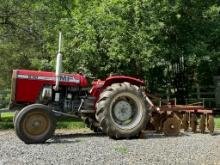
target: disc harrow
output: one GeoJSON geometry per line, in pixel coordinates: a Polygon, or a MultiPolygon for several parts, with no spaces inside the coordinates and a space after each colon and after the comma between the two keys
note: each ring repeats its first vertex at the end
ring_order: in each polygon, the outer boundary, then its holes
{"type": "Polygon", "coordinates": [[[207,109],[206,109],[202,106],[193,104],[189,105],[176,105],[175,102],[172,106],[170,102],[166,102],[166,104],[164,105],[160,105],[159,107],[155,107],[148,125],[152,125],[154,130],[157,132],[161,132],[165,134],[167,136],[175,136],[179,134],[181,130],[186,131],[190,131],[194,133],[200,132],[201,133],[205,133],[207,129],[212,135],[214,132],[215,124],[213,114],[213,110],[207,109]],[[199,129],[196,128],[199,127],[199,129]]]}

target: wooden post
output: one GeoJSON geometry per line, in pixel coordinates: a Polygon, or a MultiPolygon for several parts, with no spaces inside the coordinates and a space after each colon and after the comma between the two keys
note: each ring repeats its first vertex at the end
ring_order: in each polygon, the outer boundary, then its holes
{"type": "Polygon", "coordinates": [[[162,100],[160,97],[159,103],[159,107],[161,107],[161,106],[162,102],[161,104],[162,100]]]}
{"type": "Polygon", "coordinates": [[[197,83],[196,87],[197,92],[196,90],[197,93],[197,99],[200,99],[200,88],[198,84],[197,83]]]}

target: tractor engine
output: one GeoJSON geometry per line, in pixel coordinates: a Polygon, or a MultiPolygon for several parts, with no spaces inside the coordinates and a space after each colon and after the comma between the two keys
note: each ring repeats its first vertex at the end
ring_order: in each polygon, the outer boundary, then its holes
{"type": "MultiPolygon", "coordinates": [[[[85,100],[88,96],[88,94],[87,90],[81,89],[78,87],[74,87],[60,86],[58,91],[53,90],[53,87],[51,86],[45,86],[42,91],[39,98],[38,102],[43,104],[52,106],[56,111],[61,111],[66,113],[73,112],[77,112],[81,109],[84,109],[85,105],[84,104],[85,100]]],[[[92,107],[91,106],[92,109],[91,110],[94,108],[92,107]]]]}

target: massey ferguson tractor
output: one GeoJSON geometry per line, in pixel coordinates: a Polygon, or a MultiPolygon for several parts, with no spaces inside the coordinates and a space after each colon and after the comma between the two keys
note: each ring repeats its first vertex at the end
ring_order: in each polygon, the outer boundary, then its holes
{"type": "Polygon", "coordinates": [[[212,133],[214,130],[214,120],[212,114],[212,110],[207,110],[200,106],[190,105],[184,106],[168,103],[159,106],[155,106],[150,99],[150,96],[144,91],[144,82],[139,79],[127,76],[110,76],[103,80],[94,80],[90,86],[85,76],[81,74],[73,74],[61,73],[61,66],[62,56],[60,52],[61,44],[61,32],[59,38],[59,49],[57,59],[56,72],[35,71],[27,70],[13,70],[12,79],[11,100],[9,109],[15,111],[14,122],[15,130],[18,137],[27,144],[34,143],[42,143],[52,137],[56,127],[56,117],[65,116],[81,119],[86,123],[88,127],[96,132],[100,130],[111,138],[118,139],[139,137],[143,129],[151,129],[162,132],[166,135],[178,135],[182,127],[186,131],[190,126],[193,132],[196,132],[197,118],[199,112],[201,115],[200,128],[201,132],[205,131],[206,125],[212,133]]]}

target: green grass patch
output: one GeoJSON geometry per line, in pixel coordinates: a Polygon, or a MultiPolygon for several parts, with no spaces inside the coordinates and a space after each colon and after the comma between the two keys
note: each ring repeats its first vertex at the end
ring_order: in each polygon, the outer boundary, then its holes
{"type": "MultiPolygon", "coordinates": [[[[68,118],[59,118],[57,121],[57,127],[55,128],[62,129],[76,129],[85,128],[85,124],[80,120],[76,120],[68,118]]],[[[0,124],[0,128],[1,130],[12,129],[14,128],[13,119],[14,113],[2,113],[1,116],[0,124]]]]}
{"type": "Polygon", "coordinates": [[[13,122],[1,122],[0,120],[0,130],[13,129],[14,127],[13,122]]]}
{"type": "Polygon", "coordinates": [[[214,119],[215,123],[215,128],[220,129],[220,117],[214,119]]]}
{"type": "Polygon", "coordinates": [[[81,121],[58,121],[57,123],[57,127],[55,128],[61,129],[65,129],[63,128],[68,129],[76,129],[85,128],[85,124],[81,121]]]}
{"type": "Polygon", "coordinates": [[[4,118],[13,118],[14,114],[15,113],[9,112],[5,113],[3,113],[0,115],[4,118]]]}
{"type": "Polygon", "coordinates": [[[115,147],[115,151],[120,153],[124,154],[128,153],[128,149],[125,147],[119,146],[121,147],[115,147]]]}
{"type": "Polygon", "coordinates": [[[0,125],[0,129],[10,129],[14,128],[13,119],[14,114],[12,113],[2,113],[1,116],[0,125]]]}

